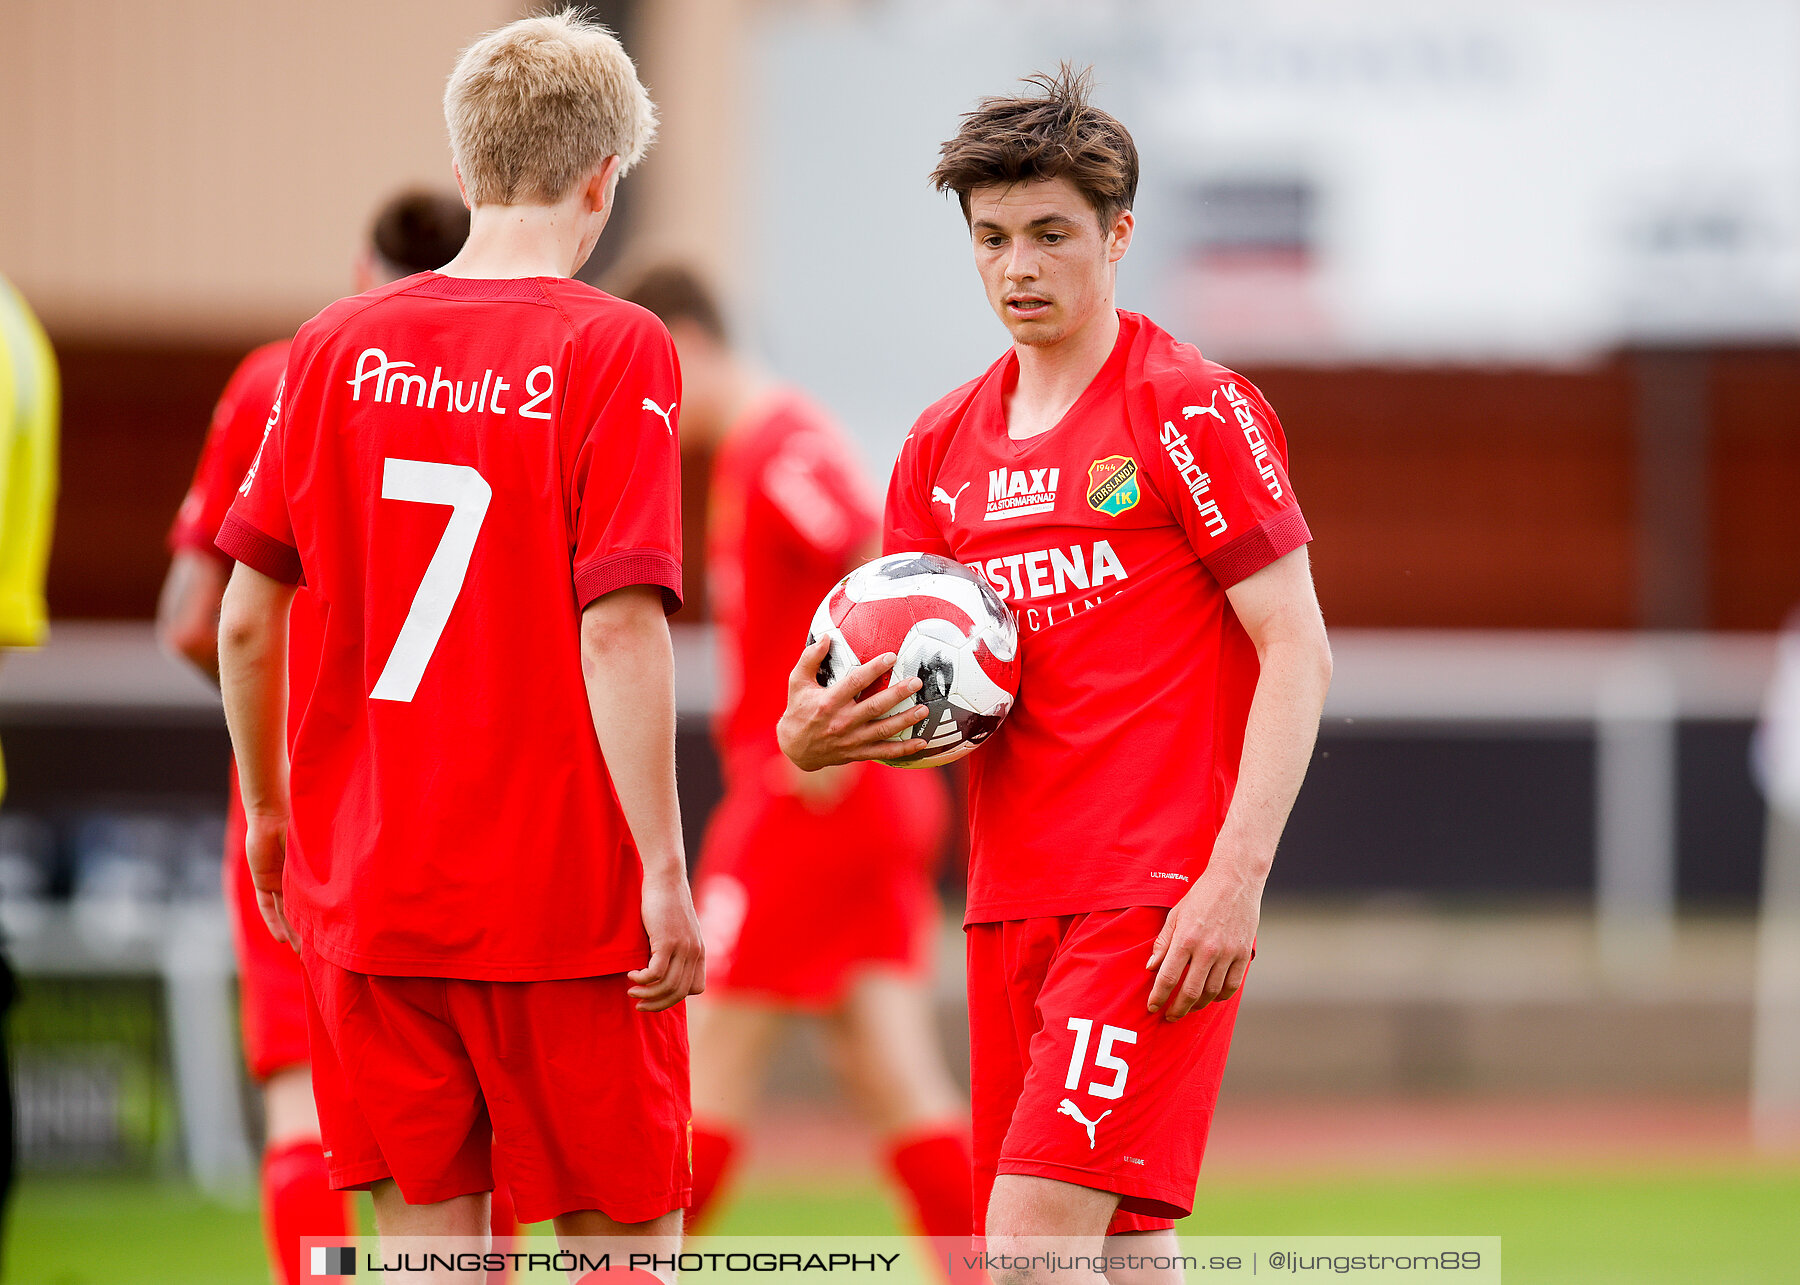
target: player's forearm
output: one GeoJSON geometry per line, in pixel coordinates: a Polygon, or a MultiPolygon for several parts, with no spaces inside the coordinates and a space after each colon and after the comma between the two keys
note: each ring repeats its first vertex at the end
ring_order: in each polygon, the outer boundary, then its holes
{"type": "Polygon", "coordinates": [[[163,649],[186,659],[216,684],[219,680],[219,610],[228,572],[217,558],[182,548],[175,553],[159,597],[156,620],[156,634],[163,649]]]}
{"type": "Polygon", "coordinates": [[[1267,876],[1281,835],[1311,759],[1332,669],[1329,647],[1322,628],[1268,641],[1261,654],[1261,671],[1248,717],[1236,789],[1214,848],[1212,864],[1220,870],[1260,884],[1267,876]]]}
{"type": "Polygon", "coordinates": [[[673,648],[659,593],[657,589],[636,586],[616,591],[590,605],[583,616],[581,645],[584,679],[594,726],[613,784],[648,877],[686,877],[674,764],[675,714],[673,648]]]}
{"type": "Polygon", "coordinates": [[[286,816],[289,805],[286,738],[288,608],[293,590],[279,585],[247,568],[240,568],[226,588],[221,608],[218,647],[220,681],[245,809],[259,815],[286,816]]]}

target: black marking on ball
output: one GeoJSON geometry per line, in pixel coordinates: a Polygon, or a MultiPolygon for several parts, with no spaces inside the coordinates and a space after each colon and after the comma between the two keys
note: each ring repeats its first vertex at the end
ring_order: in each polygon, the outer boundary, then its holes
{"type": "Polygon", "coordinates": [[[954,676],[954,666],[950,657],[939,655],[930,658],[921,663],[915,673],[923,685],[917,696],[918,701],[929,706],[935,706],[945,701],[949,694],[954,676]]]}
{"type": "MultiPolygon", "coordinates": [[[[816,671],[815,680],[820,687],[829,687],[835,680],[834,651],[828,651],[816,671]]],[[[809,633],[807,644],[809,648],[819,641],[818,636],[809,633]]]]}
{"type": "Polygon", "coordinates": [[[917,575],[940,574],[955,574],[960,571],[973,577],[961,564],[936,554],[918,553],[904,560],[881,565],[875,573],[882,579],[901,580],[917,575]]]}
{"type": "Polygon", "coordinates": [[[998,715],[982,714],[953,707],[952,716],[964,741],[974,744],[980,744],[990,737],[999,727],[1004,717],[1004,712],[998,715]]]}
{"type": "MultiPolygon", "coordinates": [[[[910,729],[908,736],[937,741],[947,712],[951,715],[951,724],[955,723],[955,707],[945,696],[931,702],[920,701],[928,710],[927,716],[910,729]]],[[[954,744],[928,743],[926,748],[913,754],[887,761],[892,764],[910,765],[955,748],[954,744]]],[[[923,691],[918,695],[925,696],[923,691]]]]}

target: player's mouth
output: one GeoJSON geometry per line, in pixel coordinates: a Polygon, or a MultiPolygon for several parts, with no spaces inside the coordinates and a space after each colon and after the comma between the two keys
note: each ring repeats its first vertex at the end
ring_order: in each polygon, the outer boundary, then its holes
{"type": "Polygon", "coordinates": [[[1018,319],[1025,320],[1036,319],[1046,315],[1051,305],[1049,301],[1041,296],[1017,294],[1007,296],[1004,301],[1008,314],[1018,319]]]}

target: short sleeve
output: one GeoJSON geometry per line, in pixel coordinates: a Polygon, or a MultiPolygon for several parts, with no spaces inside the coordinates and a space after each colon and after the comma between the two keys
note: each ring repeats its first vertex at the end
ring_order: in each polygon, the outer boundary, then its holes
{"type": "Polygon", "coordinates": [[[793,541],[825,561],[845,562],[867,544],[877,529],[878,519],[862,475],[847,447],[827,432],[811,429],[788,434],[762,464],[757,486],[790,533],[793,541]]]}
{"type": "Polygon", "coordinates": [[[890,480],[884,516],[882,549],[884,554],[899,552],[928,552],[951,558],[955,556],[931,512],[929,468],[925,446],[928,439],[916,428],[903,444],[890,480]]]}
{"type": "Polygon", "coordinates": [[[668,613],[681,606],[680,444],[676,429],[681,386],[674,347],[663,327],[647,317],[612,363],[600,362],[603,376],[586,416],[587,424],[577,452],[570,487],[574,537],[573,568],[578,604],[582,609],[609,592],[634,584],[659,587],[668,613]]]}
{"type": "Polygon", "coordinates": [[[1215,377],[1183,385],[1169,401],[1157,406],[1158,448],[1153,455],[1159,489],[1202,562],[1223,588],[1232,586],[1309,541],[1311,536],[1288,478],[1285,437],[1272,409],[1254,386],[1231,371],[1209,366],[1215,377]]]}
{"type": "Polygon", "coordinates": [[[238,487],[237,496],[220,527],[215,543],[222,553],[278,581],[294,585],[302,581],[302,567],[292,527],[284,479],[285,445],[294,399],[288,395],[293,369],[291,363],[270,409],[260,445],[238,487]]]}

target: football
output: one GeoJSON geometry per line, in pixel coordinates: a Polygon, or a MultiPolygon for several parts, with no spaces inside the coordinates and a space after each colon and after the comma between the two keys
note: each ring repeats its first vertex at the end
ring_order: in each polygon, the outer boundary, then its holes
{"type": "Polygon", "coordinates": [[[892,739],[925,738],[928,747],[915,755],[884,761],[896,767],[933,767],[963,758],[995,733],[1012,707],[1018,682],[1018,629],[1013,613],[984,581],[962,564],[932,553],[901,553],[884,556],[859,567],[835,585],[817,609],[809,631],[808,646],[828,636],[831,647],[818,672],[818,683],[826,687],[860,663],[891,651],[899,657],[891,670],[863,693],[863,697],[896,681],[918,676],[924,687],[895,707],[895,714],[922,703],[931,711],[925,719],[892,739]]]}

